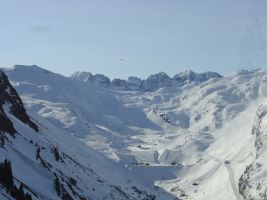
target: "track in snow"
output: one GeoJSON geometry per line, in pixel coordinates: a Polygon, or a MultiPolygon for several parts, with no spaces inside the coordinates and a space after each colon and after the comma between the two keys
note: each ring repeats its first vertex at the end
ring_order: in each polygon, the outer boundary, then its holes
{"type": "Polygon", "coordinates": [[[232,164],[226,164],[220,159],[214,156],[210,155],[207,155],[215,161],[218,162],[219,166],[215,169],[219,169],[220,166],[224,166],[226,169],[228,173],[229,177],[229,181],[231,185],[232,190],[235,196],[236,200],[242,200],[242,199],[239,194],[239,192],[236,181],[235,180],[235,175],[234,171],[230,165],[232,164]]]}

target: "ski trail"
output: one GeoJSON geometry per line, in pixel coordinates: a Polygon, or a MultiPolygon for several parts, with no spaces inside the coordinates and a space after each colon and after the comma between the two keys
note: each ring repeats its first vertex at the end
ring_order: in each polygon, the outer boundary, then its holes
{"type": "Polygon", "coordinates": [[[231,184],[232,190],[236,197],[236,200],[241,200],[239,193],[239,192],[235,179],[234,180],[235,174],[233,170],[230,165],[224,164],[226,165],[224,165],[228,172],[229,176],[229,180],[231,184]]]}
{"type": "Polygon", "coordinates": [[[224,166],[228,173],[229,177],[229,179],[233,193],[234,193],[235,197],[236,200],[242,200],[242,199],[239,194],[239,192],[236,181],[235,180],[235,175],[234,171],[230,165],[231,164],[226,164],[220,159],[214,156],[210,155],[207,155],[214,160],[219,163],[219,166],[224,166]]]}

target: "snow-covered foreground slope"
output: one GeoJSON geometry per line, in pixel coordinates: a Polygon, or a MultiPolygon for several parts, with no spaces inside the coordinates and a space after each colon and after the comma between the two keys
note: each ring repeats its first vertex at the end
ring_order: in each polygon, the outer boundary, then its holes
{"type": "MultiPolygon", "coordinates": [[[[54,199],[58,198],[53,186],[53,181],[58,177],[63,177],[66,191],[71,195],[73,194],[66,180],[71,177],[78,181],[73,190],[86,199],[143,199],[147,198],[166,199],[242,199],[244,196],[242,192],[244,187],[240,182],[246,171],[247,166],[255,164],[255,156],[259,150],[253,145],[257,139],[252,133],[257,110],[262,104],[266,104],[267,84],[267,71],[263,70],[249,71],[241,71],[224,78],[218,77],[209,79],[203,82],[191,82],[181,85],[172,84],[152,92],[114,90],[76,81],[34,66],[17,66],[12,69],[3,69],[21,97],[29,115],[39,128],[38,134],[31,130],[11,115],[9,116],[14,123],[17,131],[24,134],[17,134],[15,139],[9,138],[13,145],[4,147],[1,159],[7,158],[12,161],[12,165],[15,176],[47,199],[54,199]],[[44,168],[40,160],[35,158],[39,146],[41,157],[53,167],[49,170],[44,168]],[[56,147],[63,161],[57,161],[54,157],[56,147]],[[30,137],[34,143],[23,141],[30,137]],[[26,178],[32,173],[32,179],[26,178]]],[[[261,166],[262,172],[259,177],[246,179],[247,183],[265,180],[264,170],[267,166],[263,162],[261,166]]],[[[246,192],[252,195],[255,199],[259,199],[253,188],[246,187],[246,192]]],[[[262,183],[262,191],[267,188],[266,184],[262,183]]],[[[77,194],[71,197],[79,199],[77,194]]]]}

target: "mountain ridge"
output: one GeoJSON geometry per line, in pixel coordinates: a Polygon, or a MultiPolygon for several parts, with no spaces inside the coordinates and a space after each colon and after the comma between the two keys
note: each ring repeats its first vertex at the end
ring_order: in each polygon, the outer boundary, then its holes
{"type": "Polygon", "coordinates": [[[107,76],[100,74],[95,74],[94,76],[91,72],[81,71],[75,72],[69,77],[75,80],[104,87],[108,87],[119,88],[123,90],[138,91],[154,91],[163,87],[169,87],[173,85],[180,85],[182,86],[191,83],[199,83],[204,82],[212,78],[220,78],[224,77],[215,72],[208,71],[203,73],[196,73],[192,71],[188,70],[177,74],[173,76],[173,78],[169,77],[165,72],[161,72],[156,74],[151,75],[146,79],[142,79],[134,76],[130,76],[127,80],[121,79],[116,78],[111,81],[107,76]]]}

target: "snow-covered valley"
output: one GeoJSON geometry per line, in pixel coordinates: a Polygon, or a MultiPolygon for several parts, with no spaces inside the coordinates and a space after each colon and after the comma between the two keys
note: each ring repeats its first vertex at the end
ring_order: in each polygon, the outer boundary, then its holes
{"type": "MultiPolygon", "coordinates": [[[[2,69],[19,95],[32,122],[38,126],[38,132],[10,112],[12,103],[4,99],[3,111],[13,123],[16,134],[9,134],[1,130],[1,134],[5,141],[0,150],[0,163],[6,159],[11,161],[15,184],[24,183],[24,192],[29,192],[33,199],[156,199],[164,200],[179,199],[205,200],[210,199],[223,200],[238,199],[265,199],[267,189],[265,155],[265,110],[267,91],[267,70],[240,71],[225,77],[212,73],[197,74],[190,71],[178,74],[172,78],[163,73],[152,76],[145,80],[132,77],[126,81],[109,81],[102,76],[85,73],[75,73],[71,78],[62,76],[35,66],[16,66],[9,69],[2,69]],[[59,192],[54,188],[59,188],[59,192]]],[[[4,188],[0,185],[0,199],[13,199],[4,188]]]]}

